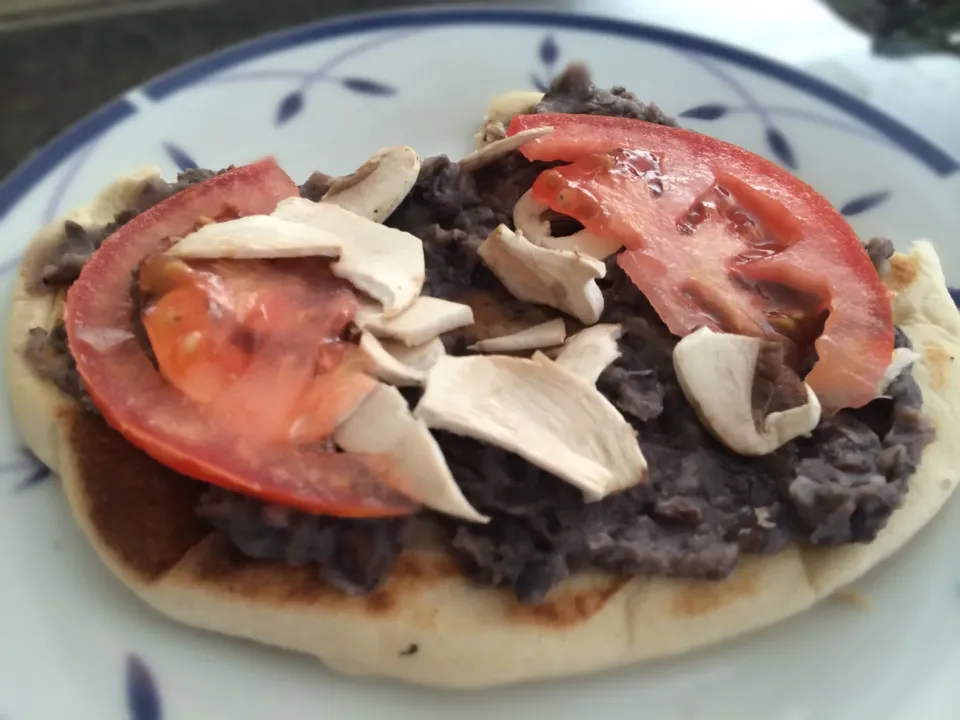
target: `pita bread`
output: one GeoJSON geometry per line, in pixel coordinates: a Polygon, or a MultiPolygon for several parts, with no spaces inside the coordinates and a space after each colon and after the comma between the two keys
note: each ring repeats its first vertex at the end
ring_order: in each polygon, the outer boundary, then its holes
{"type": "MultiPolygon", "coordinates": [[[[29,282],[59,231],[60,220],[38,234],[23,261],[13,303],[6,358],[15,418],[28,446],[61,477],[72,511],[99,555],[122,582],[155,609],[185,624],[313,655],[335,670],[351,674],[390,677],[424,685],[475,688],[584,673],[689,651],[772,624],[802,611],[857,578],[906,543],[944,503],[960,479],[960,370],[952,360],[960,351],[960,315],[947,292],[937,257],[929,243],[916,242],[910,255],[896,255],[890,277],[896,322],[906,330],[922,357],[913,370],[926,395],[924,409],[938,430],[937,440],[927,448],[904,505],[874,543],[824,551],[792,547],[773,557],[747,557],[732,577],[722,582],[680,580],[658,577],[624,580],[594,572],[566,581],[539,606],[521,607],[507,592],[471,587],[425,527],[416,549],[405,552],[388,584],[366,597],[347,597],[322,585],[315,570],[244,559],[193,515],[201,485],[170,471],[141,453],[96,417],[79,411],[70,400],[34,375],[20,353],[30,327],[51,327],[59,313],[60,296],[38,294],[29,282]]],[[[92,204],[72,216],[103,223],[123,207],[136,177],[112,185],[92,204]]]]}

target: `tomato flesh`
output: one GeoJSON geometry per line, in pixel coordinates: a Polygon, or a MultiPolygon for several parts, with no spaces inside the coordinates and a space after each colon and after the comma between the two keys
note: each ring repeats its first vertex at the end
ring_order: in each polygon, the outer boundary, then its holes
{"type": "Polygon", "coordinates": [[[314,260],[199,263],[194,267],[157,255],[140,266],[140,287],[150,293],[157,287],[167,287],[167,292],[144,310],[144,324],[162,375],[195,402],[205,404],[212,423],[242,423],[243,433],[276,442],[307,442],[323,440],[377,385],[365,372],[364,356],[355,345],[337,340],[359,305],[349,285],[329,272],[328,261],[314,260]],[[175,274],[178,283],[172,288],[162,279],[175,274]]]}
{"type": "Polygon", "coordinates": [[[332,277],[323,265],[300,261],[292,268],[269,262],[222,262],[191,267],[153,257],[170,238],[190,233],[199,217],[230,217],[271,212],[281,200],[299,193],[296,185],[271,159],[229,171],[185,190],[134,219],[107,240],[86,265],[67,295],[65,322],[70,348],[88,391],[109,424],[155,459],[190,477],[306,511],[354,517],[410,514],[417,505],[394,489],[401,481],[387,456],[324,452],[329,443],[292,442],[296,423],[327,429],[346,401],[360,402],[371,382],[354,363],[349,374],[344,360],[358,350],[337,338],[356,308],[356,299],[344,282],[332,277]],[[161,372],[156,371],[134,337],[130,277],[139,266],[142,286],[149,298],[142,318],[161,372]],[[348,399],[332,404],[312,389],[319,378],[334,372],[348,388],[340,391],[348,399]]]}
{"type": "Polygon", "coordinates": [[[812,327],[825,311],[830,311],[815,347],[819,359],[805,380],[817,394],[827,414],[844,407],[859,407],[872,399],[893,352],[893,329],[889,295],[853,230],[822,196],[781,168],[738,147],[696,133],[631,119],[557,114],[520,115],[511,121],[508,136],[533,127],[554,126],[554,132],[520,147],[527,159],[570,163],[541,173],[533,185],[533,197],[556,211],[575,218],[595,234],[620,240],[626,249],[617,260],[672,332],[682,337],[703,324],[717,330],[780,339],[788,345],[804,337],[798,326],[812,327]],[[782,297],[804,298],[801,305],[784,304],[782,297]]]}

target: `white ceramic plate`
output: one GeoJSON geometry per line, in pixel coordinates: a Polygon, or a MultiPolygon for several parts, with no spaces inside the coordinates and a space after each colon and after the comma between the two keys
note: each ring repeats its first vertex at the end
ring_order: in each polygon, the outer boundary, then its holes
{"type": "MultiPolygon", "coordinates": [[[[131,91],[69,130],[25,164],[0,187],[0,259],[5,297],[19,253],[37,227],[72,205],[85,201],[106,181],[140,163],[158,163],[170,174],[195,162],[216,168],[274,153],[296,179],[315,169],[336,173],[352,170],[374,149],[393,143],[411,144],[422,154],[465,154],[487,101],[498,92],[541,85],[568,60],[587,59],[601,85],[621,83],[683,117],[688,126],[743,145],[791,168],[840,207],[863,237],[882,233],[902,245],[918,235],[936,239],[950,280],[960,285],[960,246],[952,243],[960,219],[955,188],[959,163],[898,122],[807,75],[733,48],[671,31],[589,17],[506,10],[439,11],[368,16],[293,30],[219,53],[131,91]]],[[[857,586],[872,603],[870,611],[831,602],[770,630],[691,656],[579,680],[462,695],[335,677],[311,660],[182,628],[150,612],[105,571],[72,521],[58,485],[21,450],[4,409],[0,434],[0,712],[1,720],[262,720],[266,718],[490,718],[638,718],[677,719],[960,718],[960,502],[955,501],[904,550],[857,586]]]]}

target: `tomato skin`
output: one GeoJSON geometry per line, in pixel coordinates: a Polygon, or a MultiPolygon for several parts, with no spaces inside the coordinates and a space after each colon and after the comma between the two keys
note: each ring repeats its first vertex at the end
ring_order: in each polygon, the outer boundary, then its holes
{"type": "Polygon", "coordinates": [[[831,312],[815,345],[819,360],[806,378],[829,415],[844,407],[859,407],[872,399],[893,352],[893,325],[889,294],[854,231],[825,198],[784,169],[741,148],[697,133],[624,118],[559,114],[518,115],[509,123],[508,136],[530,128],[553,126],[554,132],[523,145],[519,151],[530,160],[565,161],[571,164],[543,172],[533,186],[534,197],[555,210],[574,217],[596,234],[621,239],[627,248],[618,258],[619,264],[652,303],[672,332],[683,336],[703,323],[716,329],[755,335],[769,335],[771,330],[765,308],[748,292],[735,293],[729,278],[783,284],[821,299],[831,312]],[[678,230],[693,208],[717,186],[728,189],[777,238],[777,247],[750,248],[750,243],[738,240],[748,253],[735,253],[733,248],[719,248],[732,236],[709,218],[689,237],[678,230]],[[693,284],[723,304],[734,320],[726,326],[697,307],[697,302],[682,297],[676,288],[692,278],[693,284]],[[656,166],[655,185],[627,150],[643,150],[656,166]],[[691,264],[691,255],[701,254],[704,262],[691,264]],[[691,239],[709,239],[699,248],[691,239]]]}
{"type": "MultiPolygon", "coordinates": [[[[169,238],[189,234],[200,216],[216,218],[271,212],[281,200],[298,194],[298,187],[271,158],[246,166],[238,167],[185,190],[130,221],[105,241],[85,266],[66,296],[65,321],[69,346],[87,390],[108,423],[133,444],[172,469],[199,480],[306,511],[356,517],[403,515],[413,512],[417,505],[392,488],[400,483],[387,457],[322,452],[250,433],[235,424],[210,422],[209,410],[173,387],[154,369],[134,337],[130,285],[133,271],[169,238]]],[[[235,280],[238,296],[257,283],[241,273],[235,280]]],[[[199,299],[187,293],[172,300],[189,307],[199,299]]],[[[340,325],[347,321],[339,314],[320,333],[340,325]]],[[[312,350],[308,365],[313,371],[316,349],[312,350]]]]}

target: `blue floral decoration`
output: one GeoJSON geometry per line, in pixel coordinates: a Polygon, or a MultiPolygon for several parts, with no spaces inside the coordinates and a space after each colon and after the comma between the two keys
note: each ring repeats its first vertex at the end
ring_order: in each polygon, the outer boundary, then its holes
{"type": "Polygon", "coordinates": [[[164,150],[180,171],[184,171],[200,167],[187,152],[178,146],[168,142],[164,144],[164,150]]]}
{"type": "Polygon", "coordinates": [[[792,147],[783,133],[777,128],[769,125],[766,130],[766,139],[769,146],[774,154],[782,164],[789,168],[797,168],[797,163],[796,158],[792,147]]]}
{"type": "Polygon", "coordinates": [[[381,98],[396,95],[399,89],[379,79],[354,75],[340,75],[335,72],[345,61],[372,49],[408,36],[417,31],[406,30],[370,38],[331,57],[316,69],[307,71],[293,70],[277,70],[237,72],[211,78],[208,82],[214,84],[253,81],[257,82],[278,80],[296,83],[296,87],[282,96],[278,102],[274,114],[274,121],[277,126],[284,125],[300,115],[306,106],[309,90],[314,86],[321,83],[332,84],[351,92],[373,98],[381,98]]]}
{"type": "Polygon", "coordinates": [[[718,103],[709,103],[694,107],[679,113],[679,117],[707,121],[711,121],[719,119],[725,116],[729,113],[729,109],[726,105],[718,103]]]}
{"type": "Polygon", "coordinates": [[[870,210],[880,205],[888,200],[891,195],[891,191],[887,190],[882,190],[863,195],[848,201],[840,206],[839,211],[844,216],[852,216],[861,214],[870,210]]]}
{"type": "MultiPolygon", "coordinates": [[[[774,123],[770,112],[753,97],[736,77],[719,65],[697,53],[683,53],[685,57],[697,64],[737,95],[750,111],[758,117],[763,125],[767,144],[772,153],[782,165],[793,170],[799,168],[796,155],[786,135],[774,123]]],[[[705,120],[716,120],[726,115],[729,109],[718,103],[705,104],[680,113],[681,117],[705,120]]]]}
{"type": "Polygon", "coordinates": [[[294,91],[282,99],[278,106],[275,121],[277,125],[282,125],[295,116],[303,109],[304,103],[304,94],[300,91],[294,91]]]}
{"type": "Polygon", "coordinates": [[[141,658],[133,653],[126,657],[125,682],[126,702],[129,720],[163,720],[163,710],[161,698],[151,670],[141,658]]]}
{"type": "MultiPolygon", "coordinates": [[[[804,110],[780,106],[764,106],[728,71],[711,60],[696,53],[684,53],[684,57],[693,61],[734,93],[742,104],[735,105],[718,101],[705,102],[678,113],[678,117],[692,121],[712,122],[740,114],[754,115],[760,120],[765,141],[773,157],[782,165],[791,170],[797,170],[800,164],[793,145],[786,134],[775,122],[775,118],[782,117],[797,119],[831,128],[871,141],[887,143],[885,138],[864,128],[830,117],[804,110]]],[[[537,54],[540,68],[530,73],[531,84],[540,91],[546,92],[555,74],[561,54],[560,48],[553,34],[547,34],[540,41],[537,54]]],[[[839,210],[844,216],[851,217],[871,211],[891,198],[891,190],[878,190],[852,199],[840,205],[839,210]]]]}
{"type": "Polygon", "coordinates": [[[530,77],[532,85],[542,92],[546,92],[555,74],[556,66],[560,56],[560,52],[559,47],[553,35],[548,34],[542,40],[539,46],[538,55],[541,66],[539,70],[531,73],[530,77]]]}
{"type": "Polygon", "coordinates": [[[17,456],[15,460],[0,466],[0,473],[7,475],[13,475],[19,479],[13,486],[11,492],[18,493],[39,486],[52,476],[50,469],[45,465],[26,447],[20,447],[17,451],[17,456]]]}

